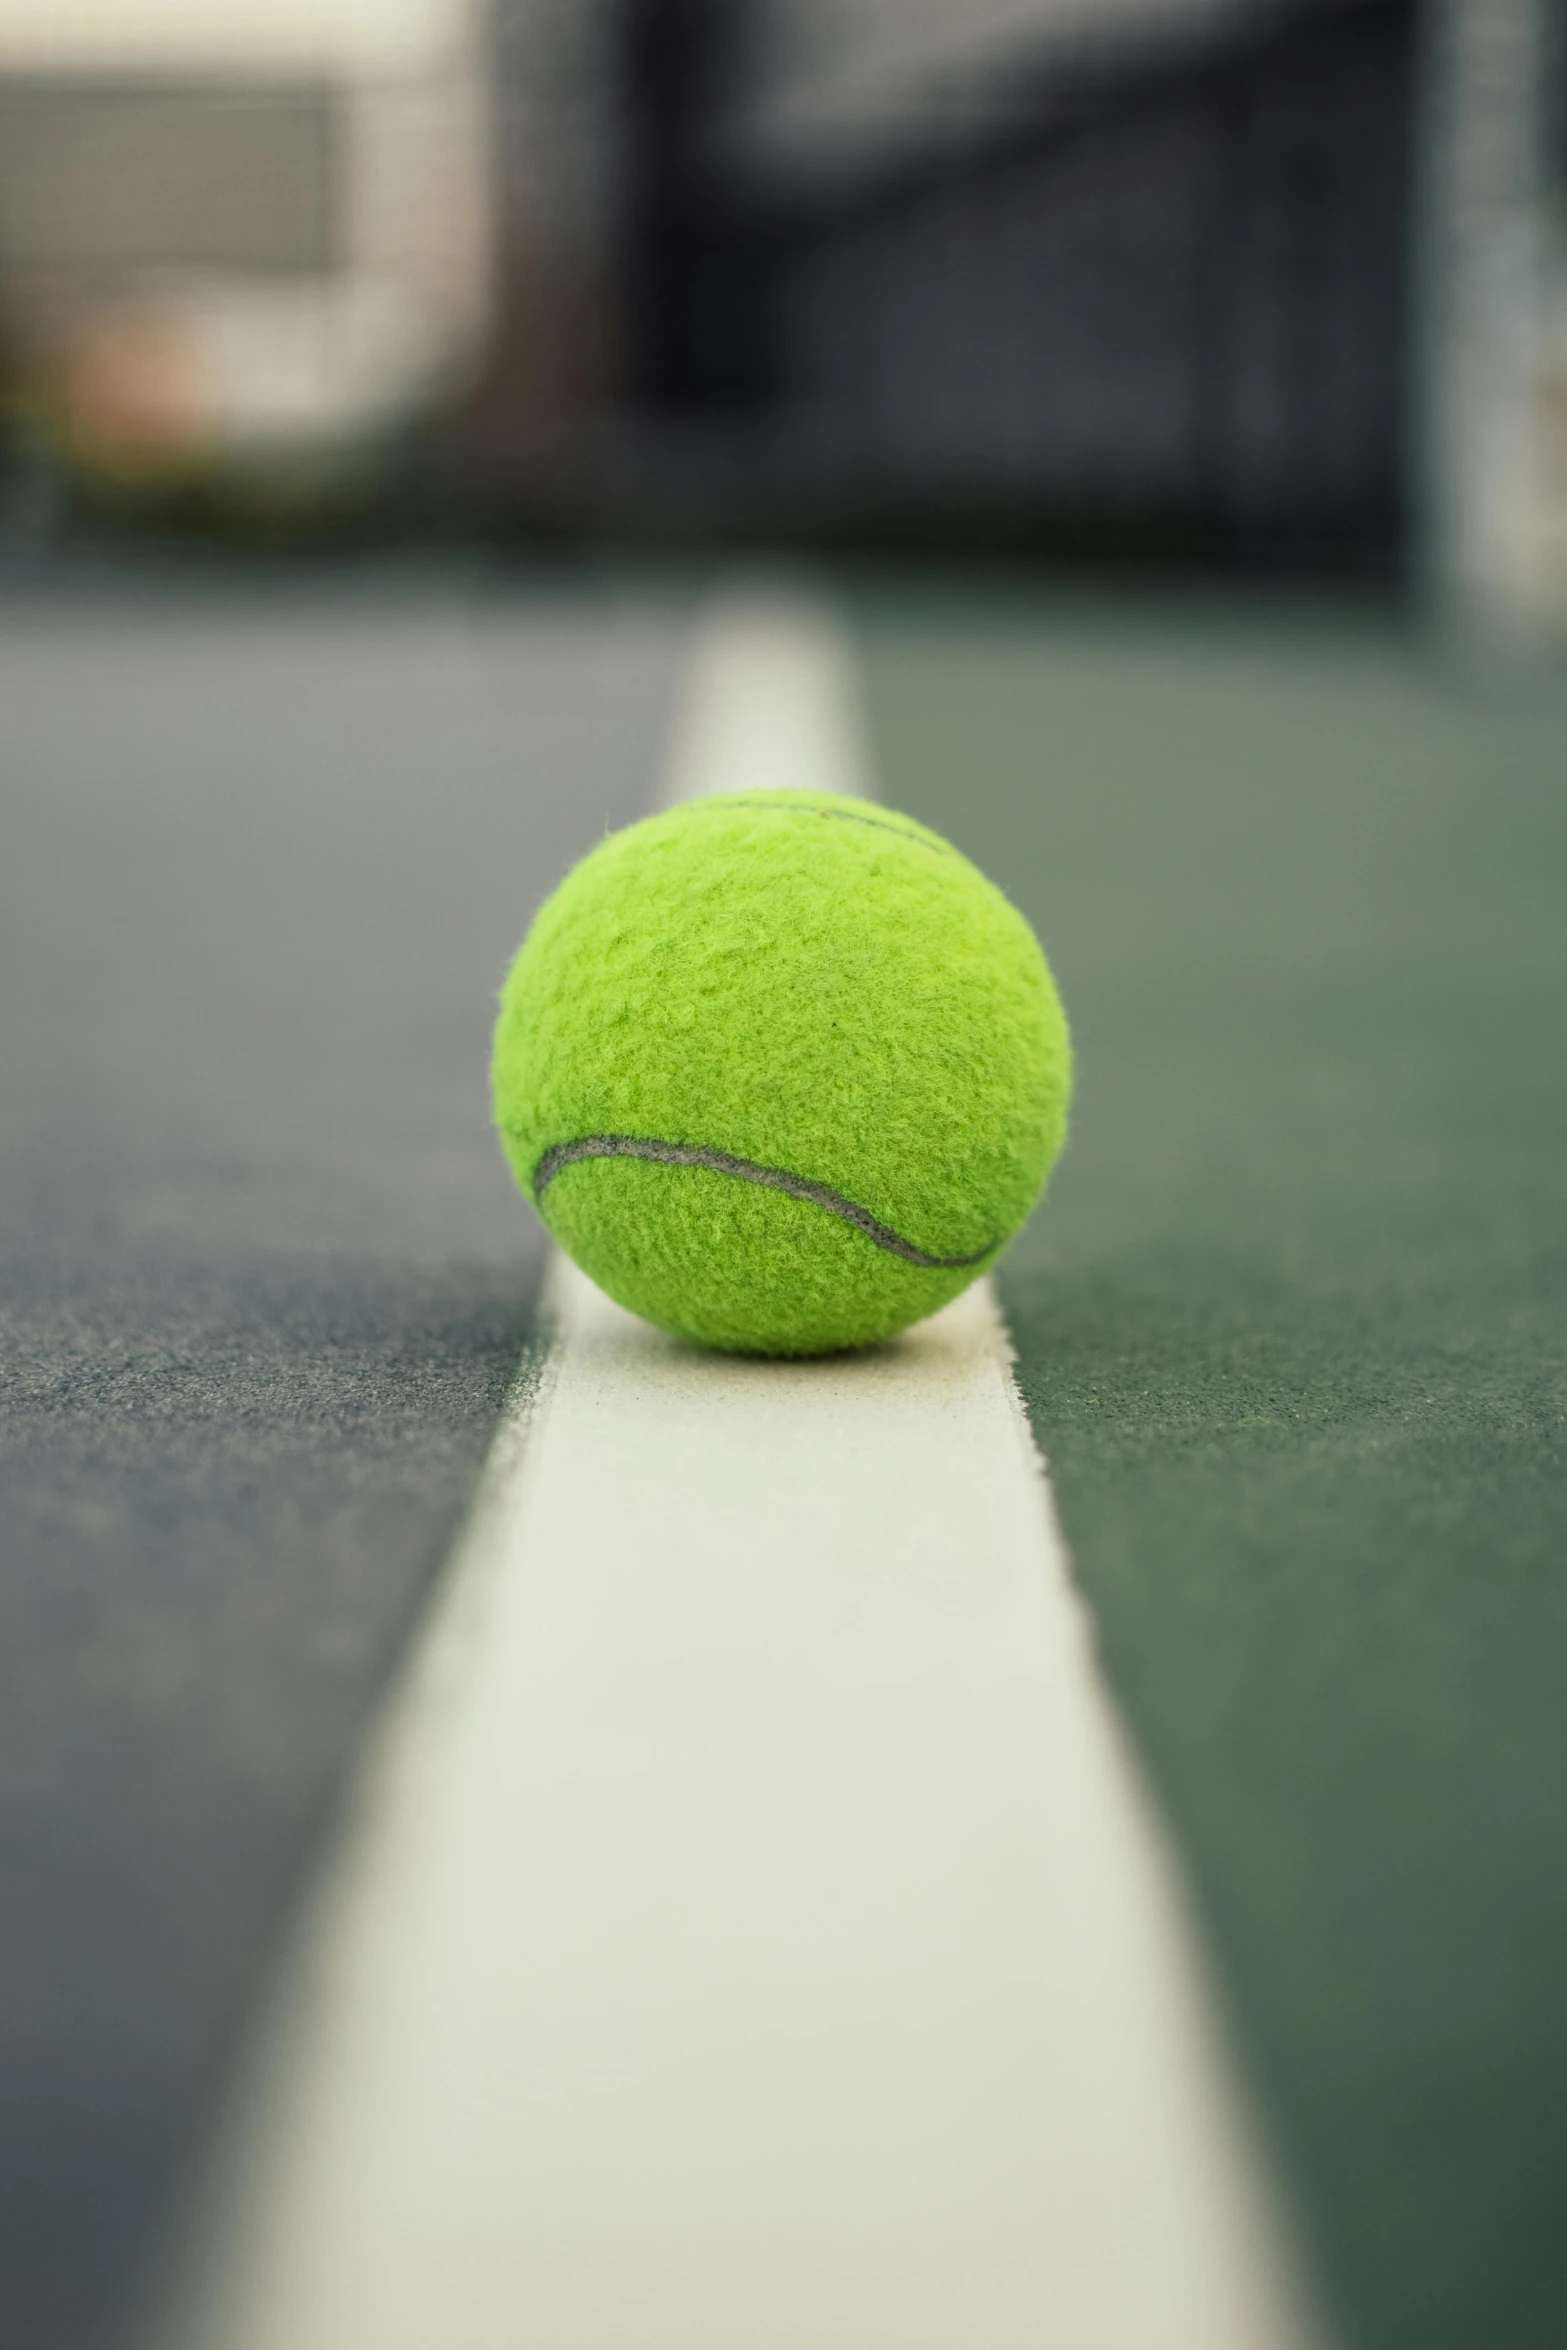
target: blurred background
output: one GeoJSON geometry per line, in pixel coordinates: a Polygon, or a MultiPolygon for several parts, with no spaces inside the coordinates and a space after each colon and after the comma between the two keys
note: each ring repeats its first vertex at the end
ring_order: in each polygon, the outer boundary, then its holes
{"type": "Polygon", "coordinates": [[[1397,582],[1506,626],[1551,627],[1567,599],[1567,316],[1561,251],[1567,69],[1561,0],[267,0],[0,0],[0,323],[6,428],[2,534],[12,557],[88,525],[269,530],[961,547],[1353,573],[1397,582]]]}

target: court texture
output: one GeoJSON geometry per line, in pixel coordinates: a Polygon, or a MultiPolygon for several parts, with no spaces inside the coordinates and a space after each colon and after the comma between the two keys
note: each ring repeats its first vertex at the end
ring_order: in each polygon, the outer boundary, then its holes
{"type": "Polygon", "coordinates": [[[1567,692],[1550,673],[1462,673],[1392,618],[1290,599],[883,575],[773,584],[408,572],[339,583],[99,581],[0,603],[0,1331],[0,2341],[27,2350],[937,2350],[1552,2350],[1567,2338],[1567,1240],[1567,692]],[[778,783],[867,792],[937,827],[997,879],[1040,929],[1075,1027],[1080,1083],[1068,1155],[996,1279],[888,1348],[807,1366],[722,1360],[645,1332],[551,1254],[488,1133],[485,1063],[496,988],[533,907],[602,832],[674,797],[778,783]]]}

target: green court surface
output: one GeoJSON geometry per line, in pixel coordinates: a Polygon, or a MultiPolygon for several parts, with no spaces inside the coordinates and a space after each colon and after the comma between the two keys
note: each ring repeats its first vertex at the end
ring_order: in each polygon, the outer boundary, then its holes
{"type": "Polygon", "coordinates": [[[1547,2350],[1567,2341],[1567,1121],[1567,694],[1545,682],[1505,694],[1463,688],[1386,623],[1275,611],[1089,609],[1001,591],[965,602],[865,596],[859,608],[873,733],[885,797],[950,834],[1017,898],[1045,937],[1077,1034],[1081,1075],[1074,1135],[1050,1199],[1002,1271],[1024,1388],[1113,1682],[1176,1835],[1260,2104],[1343,2338],[1368,2350],[1547,2350]]]}

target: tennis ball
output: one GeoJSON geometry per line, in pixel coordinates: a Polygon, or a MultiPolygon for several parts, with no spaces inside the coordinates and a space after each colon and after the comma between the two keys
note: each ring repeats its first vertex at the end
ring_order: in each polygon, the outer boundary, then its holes
{"type": "Polygon", "coordinates": [[[504,987],[492,1061],[496,1124],[518,1183],[566,1252],[612,1298],[664,1329],[723,1349],[807,1356],[880,1340],[945,1304],[991,1264],[1033,1207],[1063,1139],[1070,1086],[1069,1035],[1044,957],[1025,919],[973,865],[930,830],[877,804],[777,790],[690,802],[610,836],[574,869],[539,911],[504,987]]]}

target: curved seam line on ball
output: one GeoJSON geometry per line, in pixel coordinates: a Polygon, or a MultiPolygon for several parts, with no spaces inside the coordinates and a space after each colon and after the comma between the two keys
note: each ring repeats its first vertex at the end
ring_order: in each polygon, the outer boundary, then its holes
{"type": "Polygon", "coordinates": [[[777,814],[805,816],[857,823],[886,833],[939,854],[952,854],[947,845],[928,839],[918,832],[847,810],[809,806],[792,806],[785,803],[715,795],[711,800],[686,803],[687,808],[716,807],[744,807],[777,814]]]}
{"type": "Polygon", "coordinates": [[[569,1165],[595,1159],[619,1157],[704,1169],[774,1189],[823,1209],[855,1227],[876,1245],[921,1269],[957,1270],[978,1264],[994,1250],[994,1241],[970,1255],[940,1256],[923,1251],[858,1204],[828,1186],[783,1169],[763,1165],[717,1149],[622,1135],[591,1135],[550,1147],[542,1154],[533,1171],[533,1192],[537,1203],[554,1177],[569,1165]]]}

